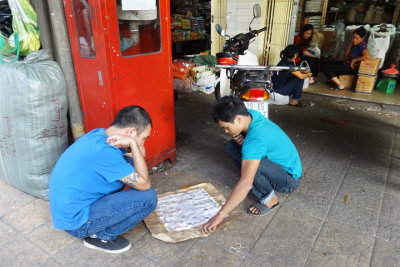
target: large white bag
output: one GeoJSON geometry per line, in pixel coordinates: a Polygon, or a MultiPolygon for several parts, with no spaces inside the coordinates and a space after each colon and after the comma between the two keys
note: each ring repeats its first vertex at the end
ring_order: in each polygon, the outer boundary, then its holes
{"type": "Polygon", "coordinates": [[[9,184],[27,193],[48,200],[48,182],[50,174],[56,162],[68,144],[68,135],[66,83],[62,72],[57,62],[49,60],[48,55],[42,50],[28,55],[25,60],[3,65],[0,65],[0,178],[9,184]]]}
{"type": "Polygon", "coordinates": [[[368,51],[370,55],[371,58],[381,58],[382,60],[379,68],[383,68],[382,67],[384,63],[385,57],[390,45],[390,34],[388,31],[386,34],[380,33],[379,34],[373,31],[371,31],[368,41],[368,51]]]}

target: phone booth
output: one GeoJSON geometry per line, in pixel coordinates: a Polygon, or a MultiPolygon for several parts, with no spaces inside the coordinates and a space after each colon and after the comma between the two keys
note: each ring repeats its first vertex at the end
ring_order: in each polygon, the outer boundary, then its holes
{"type": "Polygon", "coordinates": [[[120,109],[129,105],[138,105],[144,108],[150,114],[153,124],[151,136],[146,142],[146,160],[149,168],[167,159],[176,162],[174,106],[171,66],[172,62],[171,53],[171,42],[169,4],[169,0],[109,0],[105,1],[89,0],[64,0],[64,6],[77,82],[86,132],[96,128],[107,128],[112,122],[120,109]]]}

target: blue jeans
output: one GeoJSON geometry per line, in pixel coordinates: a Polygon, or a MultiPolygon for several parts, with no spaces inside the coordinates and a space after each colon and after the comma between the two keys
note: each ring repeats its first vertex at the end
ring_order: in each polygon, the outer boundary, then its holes
{"type": "MultiPolygon", "coordinates": [[[[300,178],[296,179],[286,172],[284,168],[280,165],[271,161],[266,158],[262,158],[258,169],[255,175],[253,183],[252,190],[253,194],[257,197],[262,204],[268,203],[274,196],[276,191],[280,193],[284,193],[288,194],[292,192],[299,186],[300,178]]],[[[239,170],[241,170],[242,152],[242,147],[232,140],[226,144],[226,150],[228,154],[237,166],[239,170]]]]}
{"type": "Polygon", "coordinates": [[[94,234],[99,238],[105,240],[114,240],[121,234],[129,230],[155,210],[157,203],[157,195],[154,189],[152,188],[145,191],[141,191],[134,189],[130,189],[123,191],[119,191],[101,198],[92,204],[91,207],[88,221],[78,229],[74,230],[65,230],[70,234],[79,238],[85,238],[94,234]]]}
{"type": "Polygon", "coordinates": [[[290,77],[282,87],[283,88],[279,88],[275,89],[276,92],[282,95],[286,95],[290,96],[291,95],[293,100],[298,100],[301,98],[304,82],[305,81],[294,76],[292,77],[290,77]]]}

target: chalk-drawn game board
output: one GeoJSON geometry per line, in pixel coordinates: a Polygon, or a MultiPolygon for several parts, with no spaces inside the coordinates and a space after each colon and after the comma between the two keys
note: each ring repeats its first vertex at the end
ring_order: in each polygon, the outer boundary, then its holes
{"type": "Polygon", "coordinates": [[[221,207],[203,188],[198,188],[193,190],[182,193],[174,194],[159,198],[156,212],[159,218],[164,225],[168,232],[173,232],[185,230],[206,223],[211,218],[217,214],[221,207]]]}

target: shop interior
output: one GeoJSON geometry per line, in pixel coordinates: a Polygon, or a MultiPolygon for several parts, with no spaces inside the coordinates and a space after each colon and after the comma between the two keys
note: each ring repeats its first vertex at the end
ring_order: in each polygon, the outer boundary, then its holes
{"type": "Polygon", "coordinates": [[[217,70],[213,66],[217,63],[215,57],[210,55],[211,47],[211,0],[196,0],[192,1],[180,0],[170,0],[172,52],[173,66],[172,70],[174,79],[173,82],[175,96],[180,93],[189,93],[193,91],[200,91],[207,94],[212,94],[218,79],[216,74],[217,70]]]}
{"type": "Polygon", "coordinates": [[[211,0],[197,0],[193,1],[181,0],[170,0],[170,11],[172,19],[171,21],[172,41],[172,54],[174,59],[183,58],[187,55],[192,55],[201,53],[210,50],[210,44],[211,46],[210,37],[211,13],[211,0]]]}
{"type": "Polygon", "coordinates": [[[363,100],[381,103],[394,104],[400,103],[400,95],[398,75],[385,75],[382,71],[389,69],[393,63],[396,69],[400,71],[400,60],[399,1],[395,0],[356,0],[352,1],[334,0],[301,0],[297,16],[296,30],[298,33],[304,24],[312,24],[315,28],[313,39],[310,46],[312,51],[318,53],[320,58],[320,71],[324,63],[331,60],[342,60],[345,52],[351,41],[352,32],[359,26],[364,26],[367,30],[367,36],[363,39],[367,44],[371,57],[381,57],[382,61],[379,66],[375,66],[375,70],[368,74],[369,83],[364,91],[357,91],[357,82],[362,74],[355,75],[347,89],[342,91],[328,90],[325,76],[320,72],[318,79],[321,84],[308,87],[305,92],[363,100]]]}

